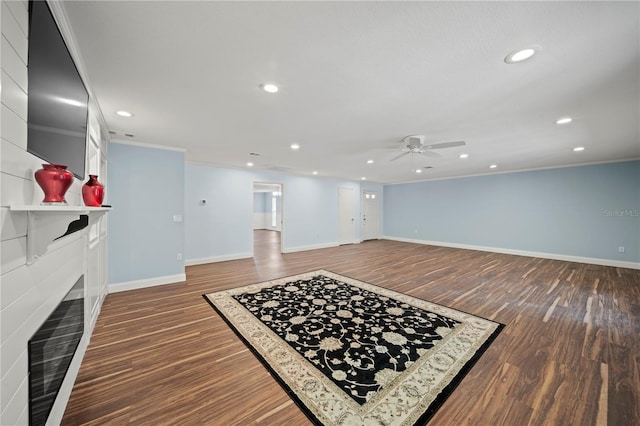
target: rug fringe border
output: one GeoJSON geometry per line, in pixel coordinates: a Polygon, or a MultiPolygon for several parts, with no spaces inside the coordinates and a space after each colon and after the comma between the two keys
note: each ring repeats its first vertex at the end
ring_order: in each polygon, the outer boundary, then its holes
{"type": "Polygon", "coordinates": [[[505,325],[492,320],[489,320],[499,324],[496,328],[483,344],[478,348],[476,352],[465,364],[451,381],[442,390],[430,405],[423,415],[414,423],[414,426],[422,425],[426,425],[444,403],[453,393],[458,386],[475,365],[482,355],[487,351],[489,347],[505,327],[505,325]]]}
{"type": "MultiPolygon", "coordinates": [[[[305,274],[326,272],[344,277],[395,293],[412,297],[469,315],[497,324],[496,328],[481,346],[477,349],[475,353],[458,372],[454,378],[447,384],[424,412],[412,426],[426,425],[445,402],[451,395],[506,326],[505,324],[471,313],[434,302],[384,287],[323,268],[315,270],[281,277],[239,286],[237,288],[269,281],[280,280],[294,277],[305,274]]],[[[287,394],[315,426],[325,426],[308,407],[299,399],[295,393],[261,355],[254,346],[243,337],[241,333],[214,304],[207,295],[215,293],[201,294],[206,302],[210,305],[242,342],[256,357],[287,394]]]]}
{"type": "Polygon", "coordinates": [[[244,338],[240,332],[227,318],[213,303],[207,296],[207,294],[203,294],[202,296],[207,302],[225,322],[229,327],[239,338],[242,342],[253,354],[261,363],[266,369],[268,373],[272,376],[285,392],[294,402],[315,426],[324,426],[323,424],[315,415],[297,396],[295,393],[277,373],[254,347],[253,345],[244,338]]]}

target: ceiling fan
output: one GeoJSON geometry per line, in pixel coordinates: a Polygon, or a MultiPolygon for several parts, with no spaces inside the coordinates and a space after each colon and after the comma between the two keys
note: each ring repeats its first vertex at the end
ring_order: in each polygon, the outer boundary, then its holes
{"type": "Polygon", "coordinates": [[[432,150],[454,147],[463,146],[467,144],[463,141],[455,141],[433,144],[425,144],[426,135],[411,135],[404,138],[403,141],[406,147],[399,149],[403,152],[390,160],[391,162],[409,154],[416,154],[429,157],[441,157],[441,155],[432,150]]]}

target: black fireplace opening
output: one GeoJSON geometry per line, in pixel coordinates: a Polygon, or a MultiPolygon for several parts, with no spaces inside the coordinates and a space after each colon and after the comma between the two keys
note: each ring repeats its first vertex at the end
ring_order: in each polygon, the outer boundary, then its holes
{"type": "Polygon", "coordinates": [[[29,424],[33,426],[45,424],[73,357],[84,332],[84,276],[81,276],[59,304],[34,334],[28,343],[29,369],[29,424]]]}

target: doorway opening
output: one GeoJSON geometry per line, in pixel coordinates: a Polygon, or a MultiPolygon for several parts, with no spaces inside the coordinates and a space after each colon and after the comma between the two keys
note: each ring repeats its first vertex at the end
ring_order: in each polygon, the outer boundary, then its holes
{"type": "Polygon", "coordinates": [[[252,226],[253,250],[253,255],[254,259],[272,261],[280,257],[283,250],[282,238],[283,230],[283,185],[279,183],[261,182],[253,182],[253,189],[252,226]]]}

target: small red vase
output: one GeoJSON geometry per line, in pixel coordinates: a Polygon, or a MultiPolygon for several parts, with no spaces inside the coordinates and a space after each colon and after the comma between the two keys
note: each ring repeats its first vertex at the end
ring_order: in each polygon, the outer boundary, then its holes
{"type": "Polygon", "coordinates": [[[67,166],[54,164],[42,164],[43,169],[40,169],[35,172],[35,179],[44,192],[45,196],[41,204],[58,204],[67,205],[64,195],[71,185],[73,181],[73,174],[67,170],[67,166]]]}
{"type": "Polygon", "coordinates": [[[104,195],[104,187],[98,180],[98,175],[89,175],[89,180],[83,185],[82,190],[83,199],[86,206],[91,206],[98,207],[102,206],[102,203],[104,195]]]}

